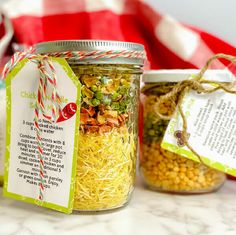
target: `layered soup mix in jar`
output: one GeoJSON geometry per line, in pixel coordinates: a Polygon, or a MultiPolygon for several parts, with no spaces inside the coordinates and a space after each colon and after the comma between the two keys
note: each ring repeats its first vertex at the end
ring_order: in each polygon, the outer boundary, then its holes
{"type": "MultiPolygon", "coordinates": [[[[143,110],[143,123],[141,142],[141,153],[140,168],[143,179],[148,187],[154,190],[177,193],[202,193],[214,191],[220,187],[225,182],[225,174],[202,164],[168,151],[161,148],[161,142],[169,121],[161,118],[157,115],[156,108],[155,106],[160,98],[171,90],[178,82],[189,79],[191,75],[196,74],[199,70],[161,70],[157,71],[148,71],[142,76],[145,83],[143,88],[141,97],[143,110]]],[[[168,101],[160,104],[159,111],[162,115],[172,115],[176,108],[177,99],[175,102],[168,101]]],[[[216,70],[209,70],[204,75],[205,79],[214,81],[215,78],[219,79],[223,76],[226,83],[230,79],[224,71],[216,70]]]]}
{"type": "Polygon", "coordinates": [[[0,186],[4,185],[3,184],[4,167],[5,149],[5,145],[6,137],[5,139],[6,131],[6,94],[5,83],[4,81],[0,79],[0,186]]]}
{"type": "Polygon", "coordinates": [[[142,72],[141,68],[144,60],[144,48],[141,44],[110,41],[96,41],[85,40],[81,41],[61,41],[42,43],[37,45],[37,52],[45,54],[50,54],[68,51],[72,52],[82,52],[79,54],[92,54],[98,51],[105,52],[93,57],[82,56],[78,59],[65,57],[82,85],[81,90],[80,129],[78,145],[78,151],[76,176],[74,202],[74,210],[85,211],[98,211],[119,208],[126,204],[129,200],[134,187],[136,158],[137,150],[137,130],[140,78],[142,72]]]}

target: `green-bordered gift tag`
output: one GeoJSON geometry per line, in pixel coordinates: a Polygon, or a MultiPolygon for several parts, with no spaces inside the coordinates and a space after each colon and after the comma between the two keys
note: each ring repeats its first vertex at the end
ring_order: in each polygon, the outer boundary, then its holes
{"type": "MultiPolygon", "coordinates": [[[[199,155],[205,164],[220,171],[236,176],[236,95],[219,90],[209,94],[200,94],[195,91],[190,91],[185,96],[182,105],[183,112],[185,116],[187,124],[187,135],[189,144],[199,155]]],[[[174,116],[169,123],[162,142],[161,147],[184,157],[197,161],[199,161],[198,157],[188,149],[185,145],[182,138],[183,124],[182,118],[179,112],[176,112],[174,116]]]]}
{"type": "Polygon", "coordinates": [[[4,168],[5,148],[5,136],[6,130],[5,126],[6,120],[6,101],[5,82],[2,80],[0,80],[0,186],[3,182],[4,168]]]}
{"type": "Polygon", "coordinates": [[[40,76],[47,80],[46,74],[50,77],[50,71],[44,74],[40,74],[38,65],[32,60],[25,59],[18,63],[8,75],[6,79],[7,109],[7,123],[5,173],[4,195],[9,197],[67,213],[71,213],[73,208],[73,203],[77,150],[77,145],[79,122],[80,92],[80,83],[68,64],[65,59],[57,58],[49,58],[54,68],[54,73],[57,79],[57,83],[56,88],[60,98],[60,115],[56,122],[52,122],[43,116],[43,111],[48,114],[52,108],[52,97],[53,88],[45,89],[50,86],[50,81],[54,84],[49,78],[43,85],[39,92],[40,80],[40,76]],[[44,102],[37,111],[36,109],[37,103],[42,103],[42,97],[44,97],[44,102]]]}

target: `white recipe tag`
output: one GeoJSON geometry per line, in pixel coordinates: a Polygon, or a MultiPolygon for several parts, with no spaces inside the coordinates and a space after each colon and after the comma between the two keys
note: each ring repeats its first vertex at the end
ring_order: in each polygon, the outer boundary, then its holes
{"type": "MultiPolygon", "coordinates": [[[[190,145],[201,157],[206,165],[232,175],[236,176],[236,95],[230,94],[223,91],[217,91],[210,94],[199,94],[195,91],[191,91],[185,95],[182,105],[187,123],[188,141],[190,145]]],[[[161,147],[165,149],[196,161],[199,161],[196,155],[193,154],[183,143],[181,136],[183,130],[182,125],[183,121],[178,111],[176,113],[169,123],[161,147]]]]}
{"type": "MultiPolygon", "coordinates": [[[[75,172],[77,153],[77,142],[79,122],[80,90],[80,84],[70,67],[64,59],[54,58],[50,58],[55,69],[55,73],[57,77],[57,89],[61,99],[61,106],[63,109],[63,115],[59,118],[61,122],[53,123],[46,120],[43,116],[41,110],[39,110],[39,126],[41,138],[41,145],[43,152],[42,165],[39,158],[37,132],[34,123],[36,101],[38,97],[39,78],[40,74],[36,64],[26,59],[17,64],[7,77],[6,82],[7,106],[7,127],[5,177],[4,192],[5,196],[43,206],[67,213],[71,213],[73,206],[75,172]],[[44,181],[43,188],[43,200],[39,199],[40,179],[40,172],[43,171],[43,177],[44,181]],[[79,107],[72,112],[69,108],[70,104],[79,107]]],[[[52,105],[50,94],[46,94],[44,108],[47,113],[51,113],[52,105]]]]}

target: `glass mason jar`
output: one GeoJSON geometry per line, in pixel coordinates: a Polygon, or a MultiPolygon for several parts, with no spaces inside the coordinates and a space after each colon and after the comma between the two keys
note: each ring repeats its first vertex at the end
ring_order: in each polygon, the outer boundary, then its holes
{"type": "Polygon", "coordinates": [[[4,185],[3,184],[4,168],[5,149],[5,145],[6,137],[5,139],[6,129],[6,96],[5,83],[4,81],[0,79],[0,186],[4,185]]]}
{"type": "MultiPolygon", "coordinates": [[[[160,70],[158,71],[148,71],[142,76],[145,84],[142,90],[141,101],[142,99],[143,117],[143,121],[141,143],[141,151],[140,170],[145,183],[151,189],[160,191],[178,193],[204,193],[216,190],[225,182],[225,174],[202,164],[168,151],[161,148],[161,142],[168,124],[169,120],[163,120],[154,113],[154,105],[160,98],[162,96],[169,92],[176,84],[178,82],[189,79],[190,75],[197,74],[198,70],[160,70]]],[[[203,77],[208,80],[216,79],[219,81],[229,82],[230,80],[229,74],[219,70],[208,70],[203,77]]],[[[167,101],[166,103],[161,104],[160,111],[162,115],[171,115],[175,111],[176,107],[173,103],[167,101]]]]}
{"type": "MultiPolygon", "coordinates": [[[[80,125],[80,130],[78,144],[78,152],[74,202],[74,210],[85,211],[99,211],[113,209],[124,206],[129,200],[134,187],[136,165],[137,143],[137,130],[139,102],[141,68],[143,64],[143,59],[131,58],[101,58],[76,60],[76,59],[67,60],[72,69],[82,85],[81,90],[80,125]]],[[[96,50],[115,50],[121,52],[125,50],[133,50],[139,52],[144,52],[144,48],[141,44],[110,41],[100,41],[85,40],[81,41],[58,41],[38,44],[37,49],[39,53],[44,53],[70,51],[84,51],[88,52],[96,50]]]]}

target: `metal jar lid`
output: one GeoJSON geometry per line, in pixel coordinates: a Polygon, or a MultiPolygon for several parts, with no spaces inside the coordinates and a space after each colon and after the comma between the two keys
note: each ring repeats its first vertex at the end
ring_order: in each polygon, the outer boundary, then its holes
{"type": "MultiPolygon", "coordinates": [[[[163,83],[170,82],[170,83],[174,82],[178,82],[186,80],[191,79],[193,75],[196,75],[201,71],[197,69],[171,69],[169,70],[153,70],[145,71],[143,75],[143,82],[146,83],[163,83]]],[[[232,82],[234,78],[234,76],[230,71],[226,70],[212,69],[210,69],[205,72],[204,76],[203,76],[205,80],[208,80],[214,82],[232,82]]]]}
{"type": "Polygon", "coordinates": [[[128,51],[136,51],[144,54],[144,56],[136,58],[134,57],[127,58],[125,57],[120,57],[108,58],[104,57],[96,58],[85,58],[78,60],[74,59],[68,59],[70,63],[89,64],[124,64],[143,65],[145,59],[145,54],[144,45],[130,42],[111,41],[105,40],[60,40],[58,41],[52,41],[40,43],[35,45],[36,53],[41,54],[50,54],[71,51],[81,51],[85,52],[102,51],[108,51],[113,50],[117,52],[128,51]]]}

